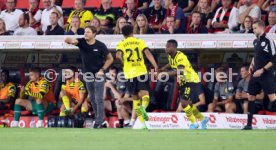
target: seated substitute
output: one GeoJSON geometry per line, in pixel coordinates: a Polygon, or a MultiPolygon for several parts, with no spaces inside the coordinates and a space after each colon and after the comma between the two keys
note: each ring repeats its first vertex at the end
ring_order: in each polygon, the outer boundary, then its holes
{"type": "Polygon", "coordinates": [[[60,97],[61,98],[63,103],[60,109],[60,116],[64,116],[71,115],[75,114],[76,112],[79,108],[81,109],[81,113],[85,113],[88,112],[88,101],[86,100],[87,94],[84,83],[76,76],[75,76],[77,72],[77,68],[73,67],[68,68],[70,69],[65,69],[65,76],[66,82],[62,84],[61,88],[60,97]]]}
{"type": "Polygon", "coordinates": [[[49,113],[50,112],[56,108],[56,101],[54,97],[53,89],[52,89],[51,85],[45,78],[41,77],[41,69],[37,67],[36,67],[29,69],[29,76],[30,80],[26,85],[26,86],[21,87],[20,94],[20,98],[16,99],[14,107],[14,120],[11,124],[11,127],[18,127],[21,113],[21,107],[23,107],[27,110],[32,111],[33,114],[38,115],[38,122],[36,123],[36,127],[39,128],[44,127],[44,122],[43,122],[45,114],[49,113]]]}
{"type": "MultiPolygon", "coordinates": [[[[236,92],[235,95],[235,103],[237,107],[237,113],[242,113],[247,114],[248,112],[248,87],[249,81],[251,77],[249,71],[249,65],[243,65],[240,70],[241,78],[242,78],[239,82],[237,86],[236,92]]],[[[256,105],[259,107],[263,107],[262,100],[263,102],[264,96],[264,92],[263,91],[255,97],[259,101],[255,101],[256,105]]]]}
{"type": "Polygon", "coordinates": [[[13,83],[9,81],[9,71],[7,70],[3,70],[1,71],[0,82],[0,110],[6,110],[11,109],[14,103],[15,98],[16,94],[16,87],[13,83]]]}
{"type": "Polygon", "coordinates": [[[130,122],[130,116],[132,112],[132,99],[128,93],[126,87],[125,82],[123,82],[119,80],[117,75],[118,73],[118,69],[115,67],[111,67],[109,70],[109,79],[105,84],[104,95],[105,97],[110,96],[111,96],[111,100],[110,101],[108,100],[105,101],[105,106],[106,110],[113,112],[117,111],[119,122],[119,128],[123,128],[124,127],[129,126],[130,122]]]}
{"type": "Polygon", "coordinates": [[[227,78],[225,78],[226,71],[227,70],[222,67],[221,67],[216,70],[216,77],[218,82],[215,85],[214,94],[214,98],[213,102],[208,105],[208,112],[221,111],[219,112],[224,111],[227,113],[234,113],[236,109],[236,106],[234,102],[233,104],[234,87],[232,83],[228,81],[227,82],[227,78]]]}

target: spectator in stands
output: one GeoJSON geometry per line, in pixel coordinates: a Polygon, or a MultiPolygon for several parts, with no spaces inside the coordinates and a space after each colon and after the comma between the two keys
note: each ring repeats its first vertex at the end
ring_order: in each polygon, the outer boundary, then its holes
{"type": "Polygon", "coordinates": [[[271,11],[274,9],[275,9],[276,5],[276,0],[266,0],[263,4],[261,8],[263,11],[268,11],[266,12],[271,11]]]}
{"type": "Polygon", "coordinates": [[[166,26],[163,26],[161,29],[161,33],[164,34],[176,34],[180,33],[179,30],[176,30],[175,27],[176,20],[175,22],[175,17],[171,16],[167,16],[169,17],[166,17],[165,22],[166,20],[166,26]]]}
{"type": "Polygon", "coordinates": [[[201,13],[197,11],[194,11],[192,14],[192,20],[191,22],[187,27],[186,33],[191,34],[206,34],[208,33],[208,29],[201,23],[201,13]]]}
{"type": "Polygon", "coordinates": [[[0,36],[5,35],[10,35],[9,32],[6,31],[6,25],[4,20],[0,18],[0,36]]]}
{"type": "MultiPolygon", "coordinates": [[[[43,32],[45,32],[46,31],[48,26],[51,25],[50,20],[50,16],[52,12],[56,12],[58,14],[62,14],[62,12],[63,12],[61,7],[60,6],[56,6],[54,5],[53,7],[51,0],[43,0],[44,8],[46,8],[42,11],[41,24],[41,29],[39,29],[43,32]]],[[[58,18],[59,18],[58,21],[59,26],[63,27],[64,24],[63,17],[59,15],[58,18]]]]}
{"type": "Polygon", "coordinates": [[[123,18],[124,16],[126,20],[133,25],[135,24],[136,17],[137,17],[140,12],[137,8],[136,4],[136,0],[126,0],[126,6],[127,7],[123,8],[122,13],[123,11],[123,18]]]}
{"type": "Polygon", "coordinates": [[[208,4],[208,0],[199,0],[198,6],[193,10],[195,11],[199,11],[201,14],[201,22],[203,26],[204,24],[207,28],[208,29],[212,28],[211,27],[211,24],[213,16],[213,14],[211,10],[211,8],[208,4]]]}
{"type": "Polygon", "coordinates": [[[19,27],[18,21],[20,16],[20,15],[24,12],[18,9],[15,9],[17,1],[18,0],[7,0],[6,3],[6,10],[2,11],[0,15],[0,19],[1,17],[5,22],[6,26],[6,30],[11,33],[13,33],[15,29],[19,27]]]}
{"type": "Polygon", "coordinates": [[[154,33],[153,29],[149,27],[149,24],[147,19],[145,15],[141,14],[139,14],[136,19],[136,22],[134,26],[134,34],[154,34],[154,33]]]}
{"type": "Polygon", "coordinates": [[[97,17],[100,21],[101,28],[107,31],[113,28],[115,24],[116,19],[116,15],[115,11],[112,7],[111,2],[112,4],[112,0],[101,0],[101,6],[99,10],[95,12],[95,17],[97,17]]]}
{"type": "Polygon", "coordinates": [[[6,9],[6,5],[5,4],[6,0],[0,0],[0,14],[1,12],[2,11],[6,9]]]}
{"type": "Polygon", "coordinates": [[[84,29],[82,28],[80,28],[80,18],[76,15],[72,17],[71,22],[72,28],[67,32],[65,32],[65,35],[83,35],[84,33],[84,29]]]}
{"type": "Polygon", "coordinates": [[[40,23],[42,15],[42,11],[39,8],[39,0],[29,0],[29,8],[28,12],[30,20],[30,26],[38,31],[40,26],[41,26],[41,23],[40,23]]]}
{"type": "MultiPolygon", "coordinates": [[[[243,111],[244,114],[247,114],[248,112],[248,86],[250,78],[251,77],[249,71],[249,66],[247,65],[243,65],[240,70],[240,74],[242,79],[239,82],[237,86],[235,97],[235,98],[237,101],[235,102],[238,110],[238,107],[241,107],[243,111]]],[[[256,96],[256,99],[260,101],[262,101],[264,97],[264,93],[262,92],[256,96]]],[[[255,102],[257,102],[256,100],[255,102]]]]}
{"type": "Polygon", "coordinates": [[[145,14],[147,17],[149,22],[149,26],[156,32],[159,32],[160,28],[161,28],[162,24],[164,21],[166,14],[166,10],[163,6],[162,8],[162,0],[153,0],[153,2],[154,6],[150,7],[146,12],[145,14]]]}
{"type": "Polygon", "coordinates": [[[150,5],[151,0],[138,0],[138,9],[143,11],[144,10],[145,10],[149,8],[149,3],[150,5]]]}
{"type": "Polygon", "coordinates": [[[265,29],[265,32],[268,33],[276,33],[276,11],[270,11],[268,15],[268,25],[265,29]]]}
{"type": "MultiPolygon", "coordinates": [[[[184,14],[182,10],[177,4],[177,0],[166,0],[165,3],[165,4],[167,8],[166,17],[169,16],[173,16],[175,20],[174,30],[175,28],[178,32],[183,33],[186,31],[185,26],[186,28],[185,22],[185,18],[184,14]]],[[[163,25],[164,25],[167,23],[164,21],[163,25]]]]}
{"type": "Polygon", "coordinates": [[[186,13],[191,13],[193,9],[197,6],[198,2],[198,0],[187,0],[188,2],[188,6],[184,8],[183,7],[183,12],[186,13]]]}
{"type": "Polygon", "coordinates": [[[241,26],[242,26],[242,29],[237,33],[253,33],[253,26],[252,28],[253,22],[253,18],[250,16],[246,16],[241,26]]]}
{"type": "Polygon", "coordinates": [[[101,34],[107,34],[107,31],[101,29],[101,24],[100,20],[96,17],[93,17],[93,18],[90,23],[91,26],[93,26],[97,29],[97,33],[98,35],[101,34]]]}
{"type": "Polygon", "coordinates": [[[222,67],[221,67],[216,70],[216,78],[218,82],[215,85],[214,94],[214,98],[213,102],[208,105],[208,112],[212,112],[217,111],[221,112],[224,111],[227,113],[234,113],[236,109],[236,106],[234,102],[233,104],[234,88],[234,87],[232,83],[228,81],[227,80],[227,76],[226,71],[227,70],[222,67]]]}
{"type": "Polygon", "coordinates": [[[254,0],[243,0],[242,3],[244,5],[240,6],[239,11],[239,23],[242,24],[243,24],[243,20],[244,21],[246,16],[250,16],[252,17],[254,21],[259,20],[261,17],[261,11],[259,7],[251,2],[254,0]]]}
{"type": "Polygon", "coordinates": [[[108,79],[105,84],[104,95],[105,102],[105,106],[106,110],[107,110],[114,113],[115,112],[117,112],[119,121],[119,128],[122,128],[129,125],[130,123],[130,115],[132,112],[131,105],[132,107],[132,100],[129,95],[126,88],[125,82],[120,82],[117,77],[118,72],[118,68],[112,66],[109,70],[108,77],[107,76],[108,79]],[[111,100],[106,100],[108,96],[111,96],[111,100]]]}
{"type": "Polygon", "coordinates": [[[58,13],[54,12],[52,12],[50,16],[50,21],[51,25],[48,26],[46,32],[45,30],[45,35],[64,35],[64,33],[65,33],[63,28],[58,24],[58,13]]]}
{"type": "Polygon", "coordinates": [[[221,7],[218,9],[217,10],[212,21],[212,26],[215,30],[215,33],[226,33],[233,32],[234,28],[236,28],[238,25],[238,9],[232,5],[231,6],[232,1],[230,0],[222,0],[222,7],[221,7]]]}
{"type": "Polygon", "coordinates": [[[19,28],[16,29],[14,33],[15,36],[22,36],[33,35],[37,35],[37,31],[35,30],[31,27],[30,27],[29,23],[30,25],[29,20],[30,20],[29,15],[28,13],[24,13],[20,16],[19,21],[19,28]]]}
{"type": "Polygon", "coordinates": [[[76,15],[79,16],[80,20],[81,24],[80,22],[80,27],[83,28],[87,25],[86,24],[90,22],[90,21],[93,17],[93,15],[91,11],[87,10],[84,9],[85,3],[86,0],[75,0],[75,6],[74,4],[75,10],[73,10],[70,14],[68,18],[67,23],[65,26],[66,26],[66,31],[69,31],[71,28],[72,27],[71,22],[72,17],[76,15]]]}
{"type": "Polygon", "coordinates": [[[123,17],[121,17],[117,19],[116,25],[114,30],[114,34],[122,34],[122,30],[123,26],[125,26],[127,24],[127,20],[123,17]]]}
{"type": "Polygon", "coordinates": [[[15,101],[16,91],[16,87],[13,83],[9,81],[9,71],[7,70],[3,70],[1,71],[0,82],[0,110],[5,110],[13,108],[14,103],[15,101]]]}

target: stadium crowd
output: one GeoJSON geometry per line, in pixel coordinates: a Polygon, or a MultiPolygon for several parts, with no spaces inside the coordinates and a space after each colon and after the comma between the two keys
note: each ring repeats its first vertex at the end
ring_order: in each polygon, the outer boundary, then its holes
{"type": "MultiPolygon", "coordinates": [[[[190,34],[225,33],[229,34],[240,33],[253,33],[252,25],[254,21],[262,19],[267,22],[266,33],[276,33],[276,0],[242,0],[238,1],[232,0],[153,0],[125,0],[125,4],[120,8],[112,8],[112,0],[101,0],[101,7],[97,9],[86,7],[86,0],[75,0],[73,10],[63,10],[62,5],[62,0],[42,0],[44,8],[39,8],[39,0],[29,0],[29,8],[26,10],[17,9],[17,0],[0,0],[0,35],[83,35],[85,26],[94,26],[98,34],[122,34],[122,29],[126,24],[130,24],[134,27],[133,34],[190,34]]],[[[9,71],[2,69],[0,84],[0,110],[5,110],[14,109],[15,118],[20,117],[22,106],[26,109],[30,108],[36,108],[35,113],[41,118],[43,106],[47,105],[48,109],[44,111],[46,114],[58,107],[60,110],[59,116],[64,116],[76,113],[76,112],[87,113],[91,110],[91,105],[88,100],[89,96],[84,82],[78,77],[71,76],[63,83],[56,84],[56,87],[51,87],[47,81],[42,78],[40,68],[32,68],[29,73],[31,81],[38,81],[40,89],[35,88],[37,85],[29,83],[24,87],[20,89],[13,83],[9,81],[9,71]],[[26,96],[38,98],[46,96],[48,100],[47,104],[40,102],[36,104],[25,102],[26,96]],[[40,95],[32,92],[32,88],[42,92],[47,95],[40,95]]],[[[205,85],[201,85],[205,94],[195,93],[194,97],[197,108],[203,112],[210,112],[247,113],[248,109],[247,90],[250,77],[249,72],[249,66],[244,65],[240,69],[241,81],[233,83],[223,79],[217,78],[216,82],[205,85]]],[[[110,115],[117,114],[120,122],[118,127],[132,126],[136,118],[132,104],[132,100],[124,84],[116,80],[116,76],[121,70],[113,66],[107,71],[108,79],[104,85],[104,106],[107,111],[106,115],[110,115]]],[[[276,113],[276,106],[275,102],[268,102],[265,94],[262,91],[257,97],[256,111],[266,109],[276,113]]],[[[74,66],[66,69],[65,73],[74,73],[79,71],[74,66]]],[[[223,67],[216,68],[216,74],[228,71],[223,67]]],[[[183,111],[181,104],[176,111],[183,111]]]]}
{"type": "Polygon", "coordinates": [[[86,0],[75,0],[74,4],[74,8],[70,9],[66,8],[62,8],[62,0],[34,0],[29,0],[29,8],[21,9],[16,8],[17,4],[17,0],[1,0],[0,9],[0,35],[64,35],[74,35],[83,34],[83,28],[88,25],[96,26],[98,30],[98,34],[120,34],[120,30],[124,24],[132,24],[135,28],[135,34],[196,34],[200,33],[204,34],[209,33],[252,33],[252,25],[253,21],[261,19],[267,23],[266,33],[276,33],[276,1],[272,0],[182,0],[125,0],[125,3],[119,8],[112,7],[112,0],[101,0],[101,4],[100,8],[92,8],[86,5],[86,0]],[[40,1],[44,4],[40,10],[40,1]]]}

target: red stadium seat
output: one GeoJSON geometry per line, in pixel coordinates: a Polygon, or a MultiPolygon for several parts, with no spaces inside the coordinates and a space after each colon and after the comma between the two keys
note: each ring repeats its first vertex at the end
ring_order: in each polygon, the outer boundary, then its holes
{"type": "Polygon", "coordinates": [[[29,7],[29,0],[18,0],[16,6],[16,8],[21,9],[28,9],[29,7]]]}
{"type": "Polygon", "coordinates": [[[124,6],[125,0],[114,0],[116,1],[112,1],[112,7],[118,7],[122,8],[124,6]]]}
{"type": "Polygon", "coordinates": [[[88,2],[87,0],[85,7],[88,8],[100,8],[101,4],[101,0],[89,0],[88,2]]]}
{"type": "MultiPolygon", "coordinates": [[[[63,0],[63,2],[62,2],[62,8],[74,8],[74,0],[63,0]]],[[[92,0],[92,1],[94,1],[92,0]]],[[[91,1],[91,0],[90,0],[91,1]]]]}
{"type": "Polygon", "coordinates": [[[44,0],[40,0],[39,7],[41,9],[43,9],[44,8],[43,1],[44,0]]]}

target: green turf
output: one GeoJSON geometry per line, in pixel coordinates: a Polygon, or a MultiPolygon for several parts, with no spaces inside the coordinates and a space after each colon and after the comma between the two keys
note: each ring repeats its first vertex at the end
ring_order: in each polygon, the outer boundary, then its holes
{"type": "Polygon", "coordinates": [[[276,150],[276,130],[257,130],[251,131],[229,130],[198,130],[194,131],[186,130],[153,130],[147,131],[127,129],[50,129],[18,129],[2,128],[0,131],[0,150],[10,150],[8,149],[16,150],[80,150],[84,149],[95,150],[198,150],[196,149],[205,150],[264,150],[276,150]]]}

